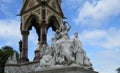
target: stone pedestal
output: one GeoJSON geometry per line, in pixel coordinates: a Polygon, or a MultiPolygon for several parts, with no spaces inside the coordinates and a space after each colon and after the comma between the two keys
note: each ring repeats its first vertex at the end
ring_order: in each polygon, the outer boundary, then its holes
{"type": "Polygon", "coordinates": [[[68,67],[57,67],[43,68],[37,68],[36,71],[28,72],[31,73],[99,73],[97,72],[96,72],[91,69],[92,70],[82,68],[78,66],[72,66],[68,67]]]}
{"type": "Polygon", "coordinates": [[[35,53],[34,61],[39,61],[40,59],[40,51],[38,50],[36,50],[35,53]]]}
{"type": "Polygon", "coordinates": [[[18,62],[19,63],[28,63],[29,61],[29,59],[24,57],[22,58],[20,58],[18,62]]]}

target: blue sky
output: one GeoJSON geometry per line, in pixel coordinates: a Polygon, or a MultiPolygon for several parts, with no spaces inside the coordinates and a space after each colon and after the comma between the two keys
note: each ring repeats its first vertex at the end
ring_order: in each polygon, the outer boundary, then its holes
{"type": "MultiPolygon", "coordinates": [[[[74,32],[76,31],[79,33],[79,37],[83,45],[83,49],[87,52],[87,56],[90,58],[92,63],[95,70],[101,73],[116,73],[115,69],[119,67],[120,67],[120,60],[119,56],[120,54],[120,0],[63,0],[62,3],[62,7],[65,17],[67,17],[68,18],[64,20],[68,21],[72,26],[72,28],[69,33],[70,37],[72,38],[74,32]]],[[[20,29],[19,30],[20,22],[20,17],[15,16],[20,13],[19,12],[22,4],[22,0],[0,0],[0,47],[7,45],[12,46],[15,50],[19,51],[18,46],[18,42],[21,38],[20,29]]],[[[34,52],[37,47],[37,37],[34,27],[33,29],[30,33],[29,40],[29,59],[32,60],[34,56],[34,52]]],[[[54,32],[51,31],[51,29],[49,29],[48,36],[48,41],[50,44],[50,38],[54,36],[54,32]]]]}

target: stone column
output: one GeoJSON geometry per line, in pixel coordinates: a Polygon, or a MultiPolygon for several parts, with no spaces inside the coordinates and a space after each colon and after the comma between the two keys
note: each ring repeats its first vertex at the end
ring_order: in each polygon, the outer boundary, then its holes
{"type": "Polygon", "coordinates": [[[43,44],[47,44],[47,34],[46,25],[44,24],[43,23],[40,27],[40,34],[39,38],[40,38],[38,46],[39,46],[37,50],[36,49],[35,54],[34,61],[36,61],[40,60],[40,51],[42,47],[43,44]]]}
{"type": "Polygon", "coordinates": [[[46,27],[47,29],[46,24],[43,24],[41,30],[41,44],[47,44],[47,32],[46,27]]]}
{"type": "Polygon", "coordinates": [[[28,55],[28,38],[29,32],[27,31],[22,31],[22,50],[21,54],[22,52],[21,57],[21,61],[22,63],[27,62],[29,62],[28,55]]]}
{"type": "Polygon", "coordinates": [[[46,24],[46,12],[47,14],[46,9],[46,3],[47,5],[46,1],[43,0],[41,3],[42,3],[42,19],[41,32],[40,31],[41,37],[41,42],[40,40],[41,44],[47,44],[47,40],[46,37],[47,39],[46,35],[47,37],[46,32],[46,27],[47,29],[46,24]]]}

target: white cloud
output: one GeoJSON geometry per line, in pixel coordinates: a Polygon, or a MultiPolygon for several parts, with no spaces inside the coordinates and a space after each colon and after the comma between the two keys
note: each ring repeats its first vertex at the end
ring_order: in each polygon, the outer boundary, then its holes
{"type": "Polygon", "coordinates": [[[9,20],[5,19],[7,20],[0,20],[0,38],[3,39],[8,39],[6,38],[15,39],[19,39],[20,37],[20,33],[21,35],[20,30],[20,24],[19,20],[15,19],[16,20],[9,20]]]}
{"type": "Polygon", "coordinates": [[[90,30],[82,32],[82,35],[81,33],[80,37],[82,40],[84,42],[93,46],[97,46],[108,49],[115,48],[120,48],[120,36],[119,32],[120,34],[120,29],[112,28],[111,28],[107,30],[100,30],[96,29],[98,30],[88,31],[90,30]]]}
{"type": "Polygon", "coordinates": [[[29,41],[34,44],[37,44],[38,42],[38,36],[36,31],[34,27],[31,28],[33,29],[29,31],[29,41]]]}
{"type": "Polygon", "coordinates": [[[38,37],[35,29],[31,28],[33,29],[29,32],[28,45],[28,50],[29,48],[28,52],[28,56],[31,62],[33,60],[34,56],[34,52],[38,47],[38,37]]]}
{"type": "Polygon", "coordinates": [[[91,24],[100,24],[98,25],[103,24],[101,23],[107,20],[112,16],[116,16],[116,15],[120,14],[120,8],[119,10],[120,6],[120,3],[119,5],[120,1],[120,0],[100,0],[98,1],[94,0],[92,1],[96,1],[91,3],[88,1],[86,1],[83,6],[84,7],[77,9],[80,11],[76,13],[78,14],[78,16],[75,20],[76,24],[81,24],[79,23],[84,24],[86,24],[91,26],[91,24]]]}
{"type": "Polygon", "coordinates": [[[7,45],[12,47],[18,51],[19,46],[18,48],[19,43],[18,45],[18,43],[21,38],[20,27],[20,23],[18,19],[8,19],[10,20],[6,19],[4,20],[0,20],[0,46],[2,47],[7,45]]]}

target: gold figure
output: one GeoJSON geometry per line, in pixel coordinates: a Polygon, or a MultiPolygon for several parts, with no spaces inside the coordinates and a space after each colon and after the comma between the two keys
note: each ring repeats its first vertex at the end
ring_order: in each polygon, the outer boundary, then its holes
{"type": "Polygon", "coordinates": [[[37,47],[36,51],[40,51],[41,49],[41,45],[39,40],[38,42],[38,49],[37,47]]]}

